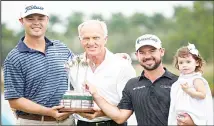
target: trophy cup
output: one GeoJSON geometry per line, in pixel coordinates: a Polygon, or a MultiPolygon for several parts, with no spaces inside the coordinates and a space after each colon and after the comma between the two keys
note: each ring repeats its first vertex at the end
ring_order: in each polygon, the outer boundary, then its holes
{"type": "Polygon", "coordinates": [[[60,102],[60,104],[64,106],[65,107],[61,109],[58,111],[65,112],[94,112],[92,108],[94,104],[93,103],[93,98],[89,92],[86,92],[84,88],[83,89],[83,85],[86,81],[87,76],[87,72],[89,65],[89,60],[83,57],[85,56],[81,55],[75,55],[67,61],[64,65],[67,70],[68,74],[68,89],[63,96],[60,102]],[[73,88],[73,90],[71,90],[71,85],[73,88]]]}

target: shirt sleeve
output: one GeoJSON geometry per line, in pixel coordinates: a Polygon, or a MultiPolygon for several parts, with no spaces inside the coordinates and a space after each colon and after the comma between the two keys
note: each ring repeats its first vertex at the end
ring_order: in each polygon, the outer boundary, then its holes
{"type": "Polygon", "coordinates": [[[118,108],[123,109],[124,109],[135,111],[133,109],[132,98],[131,97],[130,86],[131,82],[129,85],[130,80],[129,80],[124,89],[122,93],[122,100],[121,98],[119,105],[118,103],[118,108]]]}
{"type": "Polygon", "coordinates": [[[74,57],[74,53],[69,49],[68,55],[68,59],[66,60],[69,60],[73,58],[74,57]]]}
{"type": "Polygon", "coordinates": [[[5,100],[7,100],[15,98],[19,98],[24,96],[24,83],[22,71],[16,67],[15,66],[15,65],[10,62],[11,61],[6,59],[4,63],[3,69],[4,73],[4,94],[5,100]]]}
{"type": "Polygon", "coordinates": [[[119,95],[120,99],[122,99],[122,92],[125,86],[129,79],[130,80],[132,78],[136,77],[136,73],[134,68],[133,67],[130,63],[128,63],[123,66],[125,67],[122,67],[121,72],[120,70],[119,76],[117,80],[117,91],[119,95]]]}

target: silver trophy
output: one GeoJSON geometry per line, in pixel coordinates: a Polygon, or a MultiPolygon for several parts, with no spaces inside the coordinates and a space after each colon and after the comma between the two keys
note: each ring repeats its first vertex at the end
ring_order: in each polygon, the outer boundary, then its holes
{"type": "Polygon", "coordinates": [[[65,67],[68,71],[68,91],[72,90],[71,89],[71,85],[72,86],[74,91],[77,92],[83,92],[84,90],[85,89],[81,87],[84,86],[80,84],[80,79],[84,81],[82,82],[86,82],[87,75],[87,71],[89,66],[89,60],[83,57],[85,56],[81,55],[75,55],[74,57],[69,60],[65,63],[65,67]]]}
{"type": "Polygon", "coordinates": [[[68,89],[63,96],[61,102],[59,103],[65,107],[59,111],[64,111],[83,112],[91,112],[93,111],[92,106],[93,108],[93,98],[89,92],[86,92],[83,84],[85,84],[87,80],[87,74],[89,66],[89,59],[88,59],[83,55],[75,55],[67,61],[64,65],[67,70],[68,76],[68,89]],[[71,87],[73,87],[73,91],[72,89],[71,87]]]}

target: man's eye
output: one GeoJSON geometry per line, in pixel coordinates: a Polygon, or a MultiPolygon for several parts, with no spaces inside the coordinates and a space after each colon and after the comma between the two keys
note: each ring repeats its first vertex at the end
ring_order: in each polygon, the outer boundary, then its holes
{"type": "Polygon", "coordinates": [[[94,40],[99,40],[100,37],[94,37],[94,40]]]}
{"type": "Polygon", "coordinates": [[[144,54],[144,52],[139,52],[140,54],[144,54]]]}
{"type": "Polygon", "coordinates": [[[89,38],[83,38],[83,40],[89,40],[89,38]]]}

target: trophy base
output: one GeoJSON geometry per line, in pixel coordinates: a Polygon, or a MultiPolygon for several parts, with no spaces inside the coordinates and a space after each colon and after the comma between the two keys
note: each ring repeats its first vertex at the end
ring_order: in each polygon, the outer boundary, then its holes
{"type": "Polygon", "coordinates": [[[76,92],[68,91],[63,95],[63,97],[60,102],[60,106],[61,105],[65,107],[59,110],[61,112],[72,112],[76,113],[81,112],[85,112],[94,113],[93,106],[94,105],[93,102],[93,98],[90,94],[85,92],[85,93],[76,92]]]}
{"type": "Polygon", "coordinates": [[[92,113],[96,112],[91,108],[63,108],[58,110],[60,111],[58,112],[72,112],[76,113],[81,112],[92,113]]]}

